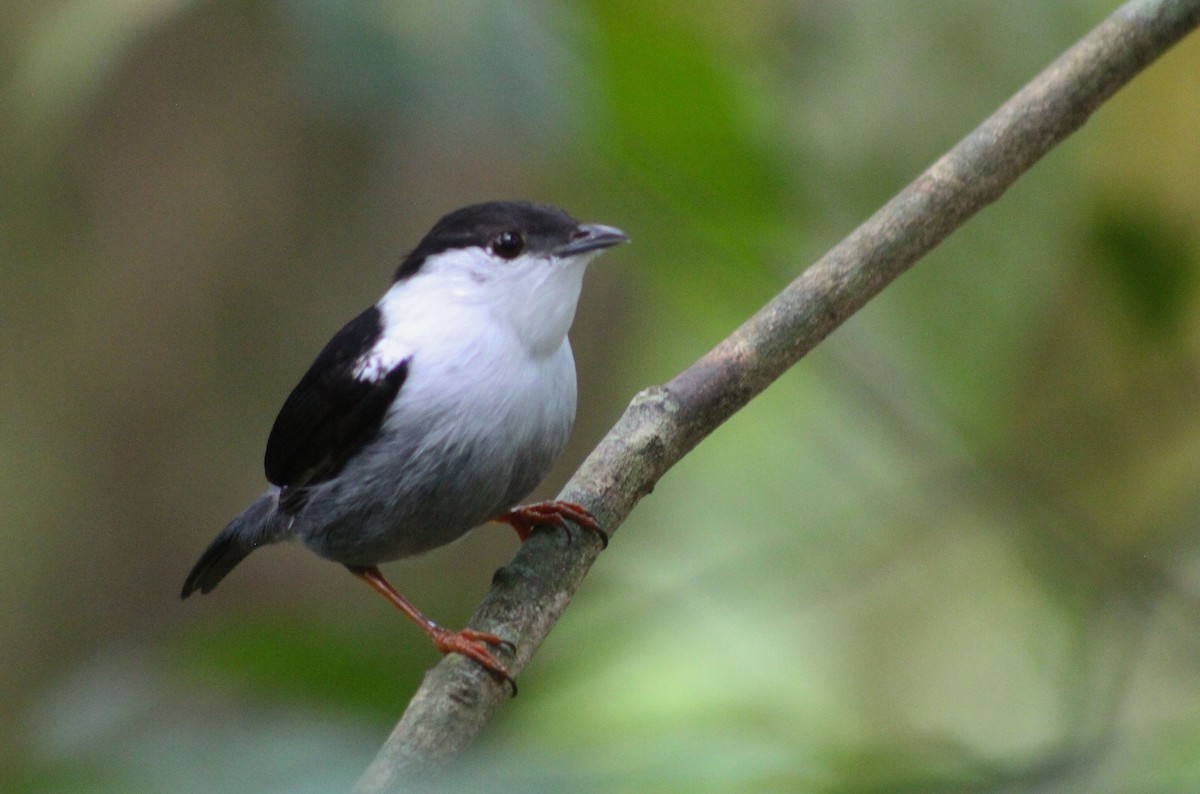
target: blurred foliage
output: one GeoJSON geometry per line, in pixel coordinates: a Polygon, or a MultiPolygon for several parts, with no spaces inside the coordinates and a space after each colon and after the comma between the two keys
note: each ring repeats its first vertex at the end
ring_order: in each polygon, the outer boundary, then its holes
{"type": "Polygon", "coordinates": [[[1095,244],[1100,272],[1112,280],[1118,300],[1124,301],[1136,327],[1152,333],[1173,334],[1184,332],[1189,306],[1200,258],[1197,252],[1200,235],[1191,231],[1186,223],[1164,217],[1164,212],[1139,214],[1138,208],[1120,207],[1114,201],[1111,206],[1101,206],[1096,210],[1089,235],[1095,244]]]}
{"type": "MultiPolygon", "coordinates": [[[[261,449],[278,403],[331,332],[378,295],[399,258],[442,212],[499,195],[537,198],[627,230],[634,241],[591,272],[574,332],[582,399],[573,448],[542,491],[551,494],[639,388],[667,379],[719,339],[1116,5],[1095,0],[1002,3],[633,2],[388,4],[318,0],[55,2],[0,7],[0,443],[0,597],[3,791],[344,791],[367,764],[435,654],[421,636],[337,568],[293,547],[260,551],[208,597],[179,604],[178,585],[205,542],[261,488],[261,449]]],[[[480,747],[439,789],[539,791],[977,791],[1177,792],[1200,789],[1200,555],[1200,311],[1200,144],[1200,42],[1193,36],[1114,98],[1089,124],[676,467],[622,528],[480,747]]],[[[487,530],[389,572],[403,592],[450,626],[462,622],[514,545],[510,533],[487,530]]]]}

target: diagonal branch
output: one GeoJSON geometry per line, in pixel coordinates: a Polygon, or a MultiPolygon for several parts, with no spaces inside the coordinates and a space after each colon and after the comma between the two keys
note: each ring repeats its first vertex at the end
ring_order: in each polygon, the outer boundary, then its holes
{"type": "MultiPolygon", "coordinates": [[[[667,384],[642,391],[562,491],[559,498],[585,505],[611,533],[672,465],[916,261],[980,209],[996,199],[1024,172],[1087,119],[1105,100],[1200,23],[1200,0],[1131,0],[1108,17],[837,246],[827,253],[725,340],[667,384]]],[[[411,776],[428,774],[466,750],[508,696],[508,689],[465,658],[451,654],[430,671],[380,753],[359,781],[358,792],[393,791],[411,776]]],[[[524,668],[566,607],[599,552],[599,542],[584,533],[535,533],[496,575],[493,586],[471,621],[471,627],[500,634],[517,644],[508,667],[514,674],[524,668]]]]}

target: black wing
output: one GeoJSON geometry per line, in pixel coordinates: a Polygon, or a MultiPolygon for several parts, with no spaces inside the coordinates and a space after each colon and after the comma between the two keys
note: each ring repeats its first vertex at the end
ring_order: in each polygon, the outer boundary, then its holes
{"type": "Polygon", "coordinates": [[[265,465],[267,480],[282,488],[299,488],[332,478],[356,452],[377,433],[389,407],[397,395],[407,375],[409,360],[405,360],[391,370],[374,379],[354,377],[354,369],[363,354],[379,341],[383,330],[381,313],[374,305],[346,325],[332,338],[286,400],[274,424],[266,446],[265,465]]]}

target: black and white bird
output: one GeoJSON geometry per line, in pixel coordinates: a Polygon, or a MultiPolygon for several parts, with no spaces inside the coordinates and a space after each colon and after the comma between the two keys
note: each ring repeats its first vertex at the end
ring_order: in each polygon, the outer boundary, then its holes
{"type": "Polygon", "coordinates": [[[503,640],[474,630],[448,631],[424,616],[385,580],[376,566],[448,544],[481,523],[494,519],[512,525],[523,540],[537,524],[563,525],[565,518],[605,537],[590,515],[578,505],[556,501],[516,506],[538,484],[565,447],[576,411],[576,375],[568,337],[588,263],[605,249],[628,240],[624,232],[608,226],[580,223],[562,210],[527,202],[501,201],[470,205],[444,216],[403,261],[384,297],[336,333],[285,401],[266,442],[265,473],[271,487],[217,535],[187,577],[181,596],[210,591],[258,546],[295,538],[322,557],[341,563],[420,625],[441,652],[461,652],[507,680],[508,672],[489,650],[503,640]]]}

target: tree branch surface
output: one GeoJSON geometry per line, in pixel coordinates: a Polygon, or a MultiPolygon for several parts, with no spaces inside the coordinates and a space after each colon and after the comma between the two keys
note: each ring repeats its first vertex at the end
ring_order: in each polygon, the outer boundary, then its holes
{"type": "MultiPolygon", "coordinates": [[[[1024,172],[1083,123],[1105,100],[1200,23],[1200,0],[1132,0],[1115,11],[833,249],[828,252],[720,344],[666,384],[641,391],[557,497],[584,505],[611,534],[672,465],[967,219],[1000,196],[1024,172]]],[[[468,748],[511,694],[508,688],[461,655],[449,654],[428,673],[390,737],[358,783],[360,794],[397,791],[408,781],[429,777],[468,748]]],[[[570,601],[600,551],[599,541],[586,532],[537,532],[521,546],[511,563],[497,571],[492,587],[470,621],[471,627],[510,639],[517,649],[505,660],[514,675],[525,667],[570,601]]]]}

